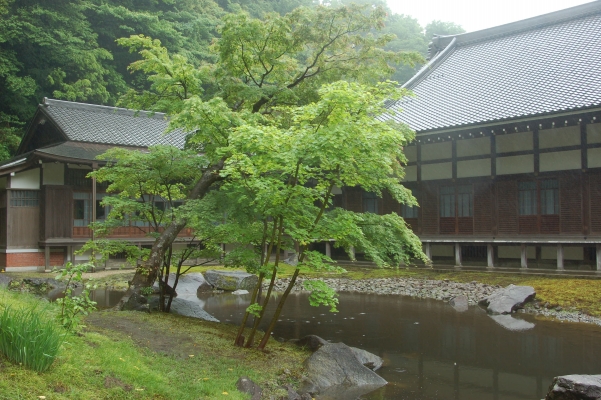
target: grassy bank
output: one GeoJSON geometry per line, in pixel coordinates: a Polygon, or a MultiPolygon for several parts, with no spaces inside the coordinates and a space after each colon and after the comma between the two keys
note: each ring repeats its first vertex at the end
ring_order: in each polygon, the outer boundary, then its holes
{"type": "MultiPolygon", "coordinates": [[[[293,383],[299,379],[299,366],[308,354],[292,346],[270,342],[267,353],[234,347],[232,343],[236,326],[208,322],[170,315],[129,312],[97,312],[89,315],[82,336],[68,335],[59,353],[59,357],[46,373],[35,373],[21,366],[12,364],[0,355],[0,399],[37,399],[39,395],[49,399],[245,399],[250,397],[237,391],[235,384],[240,376],[248,376],[267,390],[275,393],[279,385],[289,382],[293,383]]],[[[10,304],[14,307],[27,307],[41,301],[31,296],[0,290],[0,305],[10,304]]],[[[57,312],[53,304],[47,304],[44,311],[50,316],[57,312]]]]}

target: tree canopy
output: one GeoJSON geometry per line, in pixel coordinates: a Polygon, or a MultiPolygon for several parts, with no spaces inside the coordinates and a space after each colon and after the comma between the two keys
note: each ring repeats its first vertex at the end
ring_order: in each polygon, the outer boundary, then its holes
{"type": "MultiPolygon", "coordinates": [[[[133,35],[143,35],[160,41],[170,54],[183,56],[190,65],[197,67],[205,63],[214,64],[219,54],[209,48],[226,26],[240,22],[235,18],[258,18],[270,21],[269,13],[283,15],[301,6],[315,9],[319,2],[312,0],[249,1],[245,0],[149,0],[142,1],[91,0],[1,0],[0,5],[0,160],[9,158],[17,148],[26,124],[34,113],[36,105],[45,97],[107,105],[116,105],[121,96],[131,90],[139,91],[148,90],[150,85],[143,70],[128,70],[129,65],[136,60],[136,56],[117,43],[116,39],[133,35]],[[239,12],[248,12],[247,17],[241,17],[239,12]]],[[[411,17],[394,14],[387,10],[384,1],[353,1],[383,7],[382,32],[397,35],[396,39],[389,42],[386,49],[396,51],[416,51],[425,56],[432,33],[444,34],[457,33],[462,29],[455,24],[435,21],[424,29],[411,17]]],[[[414,68],[406,66],[401,62],[389,64],[398,70],[392,78],[402,83],[412,75],[414,68]]],[[[303,34],[314,35],[320,34],[322,21],[299,21],[295,24],[308,23],[303,34]]],[[[345,0],[328,2],[332,8],[338,5],[350,3],[345,0]]],[[[261,90],[273,89],[272,82],[265,81],[261,90]]],[[[232,64],[240,60],[232,59],[229,69],[223,73],[232,73],[232,64]]],[[[257,71],[246,72],[246,78],[251,79],[257,71]]],[[[235,81],[227,86],[235,93],[235,81]]],[[[280,60],[278,65],[285,66],[289,60],[280,60]]],[[[222,41],[221,47],[233,46],[222,41]]],[[[203,85],[210,86],[210,82],[203,80],[203,85]]],[[[213,87],[206,87],[214,92],[219,89],[213,87]]],[[[326,82],[327,74],[320,74],[326,82]]],[[[269,76],[276,77],[276,70],[269,76]]]]}

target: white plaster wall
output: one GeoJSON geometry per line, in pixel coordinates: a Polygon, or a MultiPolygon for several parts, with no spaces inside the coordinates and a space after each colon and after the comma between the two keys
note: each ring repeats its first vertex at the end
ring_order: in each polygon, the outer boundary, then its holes
{"type": "MultiPolygon", "coordinates": [[[[521,259],[521,246],[498,246],[498,257],[500,258],[517,259],[521,259]]],[[[526,251],[528,259],[536,259],[536,250],[534,246],[527,246],[526,251]]]]}
{"type": "Polygon", "coordinates": [[[424,181],[428,180],[445,179],[452,179],[452,162],[447,162],[445,163],[430,164],[422,165],[421,170],[421,179],[424,181]]]}
{"type": "Polygon", "coordinates": [[[64,164],[60,163],[44,163],[43,166],[43,185],[64,185],[64,164]]]}
{"type": "Polygon", "coordinates": [[[1,179],[0,177],[0,189],[6,189],[7,187],[7,179],[6,177],[2,177],[1,179]]]}
{"type": "Polygon", "coordinates": [[[335,195],[341,195],[342,193],[342,192],[341,188],[340,188],[336,186],[335,185],[332,189],[332,194],[335,195]]]}
{"type": "Polygon", "coordinates": [[[533,137],[532,132],[519,132],[519,133],[500,135],[496,136],[496,149],[497,153],[531,150],[533,149],[533,137]]]}
{"type": "Polygon", "coordinates": [[[490,137],[482,137],[473,139],[461,140],[457,141],[457,156],[460,157],[481,155],[485,155],[490,154],[490,137]]]}
{"type": "Polygon", "coordinates": [[[454,246],[452,245],[433,245],[431,246],[432,256],[447,257],[454,257],[454,246]]]}
{"type": "Polygon", "coordinates": [[[562,127],[539,131],[539,148],[543,149],[548,148],[581,145],[580,134],[580,126],[570,126],[568,127],[562,127]]]}
{"type": "Polygon", "coordinates": [[[591,149],[587,149],[587,160],[588,168],[597,168],[601,167],[601,148],[593,148],[591,149]]]}
{"type": "Polygon", "coordinates": [[[11,177],[11,189],[40,189],[40,168],[35,168],[30,170],[15,173],[15,175],[11,177]]]}
{"type": "Polygon", "coordinates": [[[557,258],[557,248],[554,246],[542,246],[541,249],[541,258],[547,260],[556,260],[557,258]]]}
{"type": "Polygon", "coordinates": [[[567,151],[547,153],[540,153],[540,165],[539,167],[541,172],[550,171],[581,169],[581,150],[570,150],[572,151],[567,151]]]}
{"type": "Polygon", "coordinates": [[[451,142],[444,142],[440,143],[421,145],[421,160],[424,161],[442,159],[450,159],[452,156],[452,146],[451,142]]]}
{"type": "Polygon", "coordinates": [[[417,161],[417,146],[407,146],[403,148],[403,152],[407,158],[408,162],[413,162],[417,161]]]}
{"type": "Polygon", "coordinates": [[[491,161],[488,157],[487,159],[472,160],[466,161],[457,161],[457,177],[460,178],[472,177],[485,176],[491,176],[491,161]]]}
{"type": "Polygon", "coordinates": [[[601,124],[597,123],[598,124],[588,124],[587,127],[587,143],[601,143],[601,124]]]}
{"type": "Polygon", "coordinates": [[[564,259],[567,260],[577,260],[581,261],[584,260],[584,248],[582,247],[568,247],[564,246],[564,259]]]}
{"type": "Polygon", "coordinates": [[[523,173],[530,173],[534,172],[534,155],[519,155],[521,156],[497,157],[496,160],[496,171],[497,175],[501,175],[523,173]]]}
{"type": "Polygon", "coordinates": [[[417,181],[417,166],[406,166],[405,169],[405,176],[403,180],[403,181],[408,182],[417,181]]]}

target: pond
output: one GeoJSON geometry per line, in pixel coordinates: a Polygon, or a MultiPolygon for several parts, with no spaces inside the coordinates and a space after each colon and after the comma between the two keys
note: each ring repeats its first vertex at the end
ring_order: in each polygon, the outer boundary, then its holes
{"type": "MultiPolygon", "coordinates": [[[[289,297],[274,333],[274,337],[288,339],[314,334],[332,342],[340,342],[369,351],[382,357],[386,364],[377,372],[390,384],[360,399],[455,400],[540,400],[544,397],[554,376],[570,374],[601,374],[601,327],[595,325],[570,323],[535,319],[533,315],[521,314],[492,318],[478,306],[470,306],[467,311],[458,312],[446,302],[395,295],[374,295],[354,293],[340,293],[339,313],[329,313],[326,307],[315,308],[308,305],[307,294],[292,294],[289,297]]],[[[204,296],[197,301],[209,313],[223,322],[238,324],[250,300],[250,295],[240,296],[225,293],[204,296]]],[[[117,302],[122,292],[96,291],[94,296],[99,305],[111,306],[117,302]]],[[[272,300],[268,313],[276,306],[272,300]]]]}

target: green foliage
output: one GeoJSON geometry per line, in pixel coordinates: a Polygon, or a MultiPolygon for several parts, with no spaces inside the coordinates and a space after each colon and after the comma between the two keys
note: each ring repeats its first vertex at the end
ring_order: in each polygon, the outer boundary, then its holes
{"type": "Polygon", "coordinates": [[[252,303],[247,307],[246,312],[253,316],[258,317],[260,316],[260,312],[262,311],[263,307],[257,303],[252,303]]]}
{"type": "Polygon", "coordinates": [[[330,307],[330,312],[338,312],[336,306],[338,305],[339,301],[337,297],[337,293],[324,282],[320,280],[308,280],[303,283],[306,290],[310,291],[309,299],[310,305],[315,307],[323,305],[330,307]]]}
{"type": "Polygon", "coordinates": [[[425,36],[426,40],[430,41],[434,35],[444,36],[449,35],[454,35],[464,33],[465,31],[461,26],[456,24],[452,22],[446,22],[438,20],[434,20],[425,26],[425,36]]]}
{"type": "Polygon", "coordinates": [[[154,290],[153,287],[149,286],[150,287],[144,287],[140,289],[140,293],[144,295],[144,296],[148,296],[152,294],[153,294],[154,290]]]}
{"type": "Polygon", "coordinates": [[[0,351],[8,360],[22,365],[37,372],[46,372],[54,362],[64,338],[64,334],[58,326],[44,316],[45,310],[35,306],[16,308],[10,306],[0,305],[3,309],[0,313],[0,351]]]}
{"type": "Polygon", "coordinates": [[[62,326],[69,331],[76,331],[80,324],[82,317],[89,314],[89,312],[96,310],[96,303],[89,298],[90,291],[97,288],[89,282],[83,283],[82,274],[94,265],[88,264],[82,264],[74,265],[69,261],[64,268],[59,270],[59,272],[55,279],[65,281],[66,287],[63,293],[63,297],[56,300],[61,308],[60,313],[57,317],[62,326]],[[73,284],[83,284],[82,292],[76,296],[73,291],[73,284]]]}

